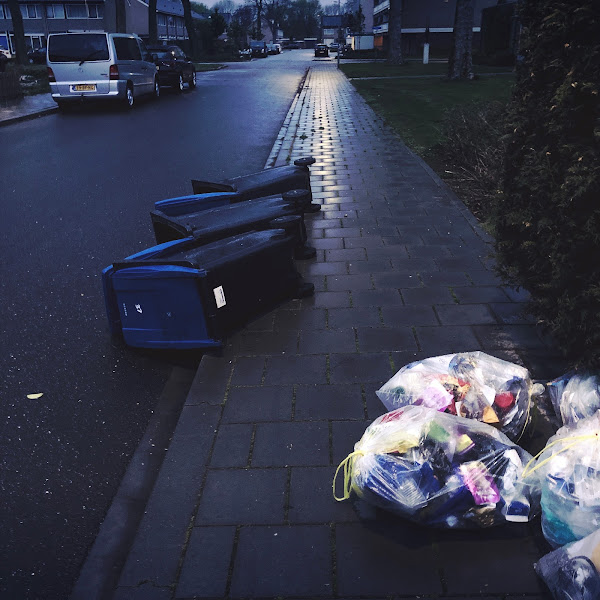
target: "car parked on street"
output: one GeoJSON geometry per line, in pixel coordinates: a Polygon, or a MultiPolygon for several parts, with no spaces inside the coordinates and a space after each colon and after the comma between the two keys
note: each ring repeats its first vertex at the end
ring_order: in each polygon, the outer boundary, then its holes
{"type": "Polygon", "coordinates": [[[268,56],[267,48],[267,44],[263,41],[251,41],[250,46],[252,57],[265,58],[268,56]]]}
{"type": "Polygon", "coordinates": [[[334,42],[329,45],[329,50],[332,52],[338,52],[340,45],[339,43],[335,42],[334,42]]]}
{"type": "Polygon", "coordinates": [[[325,44],[316,44],[314,52],[315,57],[321,56],[328,57],[329,55],[329,49],[327,45],[325,44]]]}
{"type": "Polygon", "coordinates": [[[178,91],[183,91],[185,83],[191,89],[196,88],[196,72],[194,64],[177,45],[169,45],[165,46],[153,45],[148,47],[148,51],[157,67],[160,86],[168,86],[174,88],[178,91]]]}
{"type": "Polygon", "coordinates": [[[61,109],[76,102],[104,99],[120,100],[129,108],[133,107],[136,98],[143,95],[160,96],[160,88],[157,69],[142,40],[134,34],[95,32],[51,33],[48,38],[48,74],[52,97],[61,109]]]}
{"type": "Polygon", "coordinates": [[[281,53],[281,48],[280,44],[276,43],[269,43],[271,44],[267,44],[267,53],[275,55],[281,53]]]}

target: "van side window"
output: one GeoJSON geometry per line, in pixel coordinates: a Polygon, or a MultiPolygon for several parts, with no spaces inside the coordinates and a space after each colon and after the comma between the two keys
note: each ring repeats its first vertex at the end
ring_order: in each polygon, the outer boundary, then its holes
{"type": "Polygon", "coordinates": [[[136,38],[120,37],[113,38],[117,57],[117,60],[141,60],[142,58],[140,50],[136,38]]]}

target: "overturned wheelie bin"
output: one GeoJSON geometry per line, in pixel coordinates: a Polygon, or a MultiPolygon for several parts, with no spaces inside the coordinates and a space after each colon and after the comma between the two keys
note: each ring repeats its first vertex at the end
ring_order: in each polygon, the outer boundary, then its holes
{"type": "Polygon", "coordinates": [[[227,336],[241,328],[253,318],[265,313],[286,300],[311,295],[315,286],[305,282],[296,269],[293,257],[295,240],[281,228],[240,234],[201,246],[195,238],[187,238],[158,245],[131,256],[104,269],[102,276],[106,308],[111,332],[122,336],[126,344],[140,348],[179,349],[220,347],[227,336]]]}
{"type": "Polygon", "coordinates": [[[208,208],[201,202],[195,211],[175,216],[171,216],[160,210],[150,211],[156,240],[159,244],[182,238],[193,237],[202,245],[219,239],[254,230],[279,228],[284,229],[294,240],[294,258],[299,259],[314,258],[317,250],[307,245],[307,237],[302,208],[303,203],[309,193],[303,189],[300,194],[298,191],[284,193],[282,197],[277,196],[252,200],[241,203],[229,204],[208,208]]]}
{"type": "Polygon", "coordinates": [[[194,194],[201,194],[222,192],[235,194],[233,201],[244,201],[273,195],[296,189],[305,189],[309,191],[310,199],[304,212],[318,212],[321,208],[319,204],[312,203],[312,196],[310,184],[310,173],[309,166],[316,162],[313,157],[304,157],[294,161],[294,164],[266,169],[260,172],[228,179],[222,182],[210,182],[198,180],[192,180],[192,187],[194,194]]]}

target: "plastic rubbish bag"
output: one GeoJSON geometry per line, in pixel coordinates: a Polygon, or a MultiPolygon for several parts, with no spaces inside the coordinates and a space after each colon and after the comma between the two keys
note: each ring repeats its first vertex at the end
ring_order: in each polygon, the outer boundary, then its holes
{"type": "Polygon", "coordinates": [[[600,596],[600,530],[597,530],[581,540],[569,544],[546,555],[534,565],[535,571],[544,581],[551,592],[555,600],[598,600],[600,596]]]}
{"type": "Polygon", "coordinates": [[[524,466],[532,457],[495,428],[483,423],[440,412],[426,407],[410,405],[382,415],[369,426],[356,444],[355,449],[337,469],[344,468],[344,495],[335,499],[342,500],[349,498],[352,491],[368,502],[423,524],[447,528],[473,528],[486,527],[508,521],[525,522],[531,519],[539,510],[539,483],[535,477],[527,484],[519,478],[524,466]]]}
{"type": "Polygon", "coordinates": [[[523,476],[526,481],[533,479],[532,474],[536,472],[541,485],[542,531],[548,542],[555,548],[583,538],[600,528],[600,412],[593,416],[580,420],[574,425],[561,427],[554,436],[550,438],[543,451],[538,455],[536,465],[526,468],[523,476]]]}
{"type": "Polygon", "coordinates": [[[532,394],[542,393],[544,386],[532,384],[528,369],[477,351],[433,357],[406,365],[376,392],[380,399],[389,411],[410,404],[421,405],[445,412],[481,421],[499,427],[504,434],[516,441],[521,437],[528,422],[532,394]]]}
{"type": "Polygon", "coordinates": [[[600,409],[600,381],[597,375],[568,373],[546,384],[557,417],[566,425],[574,424],[580,419],[592,416],[600,409]]]}

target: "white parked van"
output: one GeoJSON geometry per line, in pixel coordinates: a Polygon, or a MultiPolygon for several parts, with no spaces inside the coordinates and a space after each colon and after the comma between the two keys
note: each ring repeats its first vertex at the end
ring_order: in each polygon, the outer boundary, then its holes
{"type": "Polygon", "coordinates": [[[48,51],[47,58],[49,78],[52,96],[59,106],[64,106],[68,103],[93,99],[112,98],[122,100],[127,107],[132,107],[136,98],[145,94],[154,94],[157,98],[160,93],[157,69],[142,40],[136,34],[128,34],[97,32],[50,34],[48,38],[48,51]]]}

